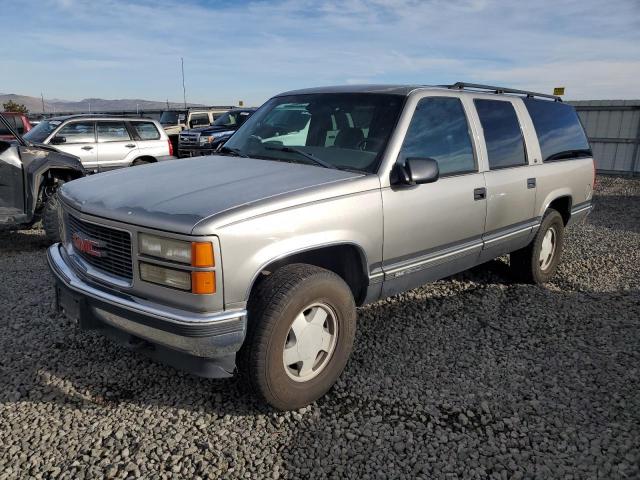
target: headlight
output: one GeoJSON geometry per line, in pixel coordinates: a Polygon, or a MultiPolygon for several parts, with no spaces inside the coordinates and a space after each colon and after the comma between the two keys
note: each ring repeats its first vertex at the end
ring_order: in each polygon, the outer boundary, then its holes
{"type": "Polygon", "coordinates": [[[141,233],[139,236],[139,247],[140,253],[147,255],[181,263],[192,264],[192,242],[169,239],[141,233]]]}
{"type": "Polygon", "coordinates": [[[199,139],[199,143],[202,145],[212,143],[215,138],[215,136],[200,136],[199,139]]]}
{"type": "Polygon", "coordinates": [[[192,288],[192,284],[191,273],[186,271],[176,270],[141,262],[140,265],[140,275],[142,280],[149,282],[183,290],[190,291],[192,288]]]}

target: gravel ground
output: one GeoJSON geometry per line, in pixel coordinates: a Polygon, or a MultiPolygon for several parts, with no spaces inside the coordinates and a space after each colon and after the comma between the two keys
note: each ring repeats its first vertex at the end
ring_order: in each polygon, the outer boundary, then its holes
{"type": "Polygon", "coordinates": [[[514,283],[503,261],[495,261],[476,269],[361,309],[354,355],[336,387],[318,403],[297,412],[274,413],[254,400],[237,380],[213,381],[189,376],[122,350],[97,334],[77,331],[70,322],[51,312],[53,293],[40,231],[0,234],[0,478],[217,478],[501,478],[640,478],[640,180],[600,177],[595,211],[584,224],[569,231],[563,261],[554,282],[543,288],[514,283]]]}

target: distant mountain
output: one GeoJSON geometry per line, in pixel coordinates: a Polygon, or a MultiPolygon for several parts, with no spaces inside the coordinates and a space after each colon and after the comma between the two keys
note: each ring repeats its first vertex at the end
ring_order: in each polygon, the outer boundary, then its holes
{"type": "MultiPolygon", "coordinates": [[[[137,107],[140,110],[163,109],[167,109],[167,102],[136,99],[117,99],[111,100],[96,98],[90,98],[79,101],[71,101],[56,99],[45,99],[44,104],[46,113],[57,112],[84,112],[127,111],[135,111],[137,107]]],[[[30,113],[42,113],[42,98],[29,96],[13,94],[0,94],[0,109],[2,104],[10,100],[26,106],[30,113]]],[[[184,104],[181,102],[169,102],[170,108],[181,108],[184,104]]],[[[201,104],[196,104],[188,103],[187,106],[204,106],[201,104]]]]}

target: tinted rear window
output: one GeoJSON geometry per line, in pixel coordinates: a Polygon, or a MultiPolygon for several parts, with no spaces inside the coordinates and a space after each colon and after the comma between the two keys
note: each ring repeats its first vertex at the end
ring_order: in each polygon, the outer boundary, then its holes
{"type": "MultiPolygon", "coordinates": [[[[22,117],[18,115],[2,115],[7,121],[11,127],[15,130],[21,135],[24,133],[24,126],[22,121],[22,117]]],[[[4,123],[0,123],[0,135],[11,135],[10,131],[5,127],[4,123]]]]}
{"type": "Polygon", "coordinates": [[[564,103],[547,101],[527,98],[524,102],[533,122],[539,140],[543,161],[576,158],[587,156],[592,156],[588,141],[577,114],[573,107],[564,103]]]}
{"type": "Polygon", "coordinates": [[[150,122],[133,122],[132,124],[138,135],[141,140],[156,140],[160,138],[160,134],[154,124],[150,122]]]}
{"type": "Polygon", "coordinates": [[[480,120],[483,129],[487,150],[490,169],[495,169],[523,165],[527,164],[523,138],[515,110],[511,102],[475,99],[474,101],[480,120]]]}

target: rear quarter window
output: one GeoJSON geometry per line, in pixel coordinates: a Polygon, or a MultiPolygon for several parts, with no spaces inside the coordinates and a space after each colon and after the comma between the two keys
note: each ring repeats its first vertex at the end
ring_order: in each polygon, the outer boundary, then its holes
{"type": "Polygon", "coordinates": [[[575,110],[572,106],[563,103],[526,98],[524,102],[535,128],[541,150],[543,161],[548,161],[578,158],[592,155],[586,135],[575,110]]]}
{"type": "Polygon", "coordinates": [[[133,122],[132,125],[140,139],[141,140],[156,140],[160,139],[160,134],[156,127],[154,123],[148,122],[133,122]]]}

